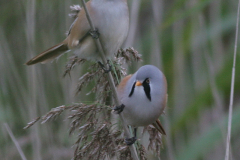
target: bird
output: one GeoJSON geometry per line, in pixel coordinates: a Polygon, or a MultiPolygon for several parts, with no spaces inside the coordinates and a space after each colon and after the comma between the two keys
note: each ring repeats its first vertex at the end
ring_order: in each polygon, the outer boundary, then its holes
{"type": "Polygon", "coordinates": [[[164,75],[156,66],[150,65],[144,65],[137,70],[133,75],[129,75],[122,79],[120,83],[117,88],[118,99],[122,104],[113,108],[113,112],[117,114],[121,114],[125,123],[133,127],[134,129],[134,137],[125,139],[125,143],[128,145],[132,145],[137,139],[137,127],[142,126],[146,126],[152,124],[161,134],[166,135],[166,133],[163,127],[158,118],[163,112],[166,106],[167,102],[167,83],[166,79],[164,75]]]}
{"type": "Polygon", "coordinates": [[[45,63],[54,59],[58,57],[62,54],[72,50],[74,54],[78,56],[79,58],[84,59],[91,61],[102,61],[96,45],[92,37],[94,34],[95,38],[99,36],[105,55],[107,59],[111,59],[124,42],[128,34],[129,26],[129,12],[127,2],[127,0],[91,0],[86,3],[86,7],[88,11],[96,31],[92,31],[86,16],[85,10],[81,9],[73,23],[70,27],[68,34],[65,40],[58,44],[48,49],[31,59],[24,64],[28,65],[32,65],[40,62],[45,63]]]}

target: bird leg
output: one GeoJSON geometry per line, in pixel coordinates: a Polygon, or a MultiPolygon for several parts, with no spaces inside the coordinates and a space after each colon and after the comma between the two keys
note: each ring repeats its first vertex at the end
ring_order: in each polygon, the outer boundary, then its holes
{"type": "Polygon", "coordinates": [[[97,29],[93,30],[91,30],[90,29],[89,34],[93,37],[91,38],[98,39],[100,34],[97,29]]]}
{"type": "Polygon", "coordinates": [[[134,128],[134,137],[130,138],[125,138],[125,143],[130,146],[131,144],[132,146],[133,142],[134,144],[137,139],[136,136],[137,138],[136,133],[137,135],[137,128],[134,128]]]}
{"type": "MultiPolygon", "coordinates": [[[[91,38],[98,39],[100,34],[96,28],[95,30],[90,30],[88,33],[93,37],[91,38]]],[[[112,70],[112,66],[109,64],[109,60],[108,59],[107,64],[109,68],[107,70],[105,67],[102,63],[98,61],[99,64],[104,71],[106,73],[110,72],[112,70]]]]}
{"type": "Polygon", "coordinates": [[[106,73],[110,72],[112,69],[112,67],[110,63],[109,64],[109,60],[108,59],[107,64],[109,68],[107,70],[105,67],[99,60],[98,63],[100,66],[104,71],[106,73]]]}
{"type": "MultiPolygon", "coordinates": [[[[127,145],[131,145],[137,140],[136,136],[137,137],[136,133],[137,135],[137,128],[134,128],[134,137],[129,138],[125,138],[125,142],[127,145]]],[[[118,106],[115,106],[113,109],[113,110],[115,113],[120,114],[123,110],[125,107],[125,106],[126,105],[122,104],[118,106]]]]}
{"type": "Polygon", "coordinates": [[[122,104],[118,106],[116,106],[113,108],[114,112],[114,113],[119,114],[122,112],[125,107],[125,106],[126,105],[122,104]]]}

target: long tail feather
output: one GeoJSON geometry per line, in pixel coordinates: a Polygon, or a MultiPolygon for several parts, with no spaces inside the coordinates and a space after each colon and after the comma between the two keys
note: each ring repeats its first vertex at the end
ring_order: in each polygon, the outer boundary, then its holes
{"type": "Polygon", "coordinates": [[[58,44],[41,53],[24,64],[28,65],[32,65],[40,62],[46,62],[53,59],[57,57],[63,53],[69,50],[67,45],[63,43],[59,43],[61,44],[58,44]]]}
{"type": "Polygon", "coordinates": [[[152,124],[161,134],[166,135],[166,133],[160,121],[158,120],[157,120],[152,124]]]}

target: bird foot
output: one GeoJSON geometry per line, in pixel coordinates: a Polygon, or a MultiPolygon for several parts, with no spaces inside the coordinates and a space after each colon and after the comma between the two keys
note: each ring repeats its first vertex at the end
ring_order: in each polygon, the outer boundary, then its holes
{"type": "Polygon", "coordinates": [[[133,138],[125,138],[125,143],[129,146],[135,143],[136,139],[137,141],[136,137],[131,137],[133,138]]]}
{"type": "Polygon", "coordinates": [[[104,71],[106,73],[110,72],[112,69],[112,67],[109,63],[109,59],[107,63],[107,64],[109,68],[107,70],[105,67],[101,62],[98,62],[100,66],[104,71]]]}
{"type": "Polygon", "coordinates": [[[122,104],[118,106],[115,106],[113,109],[114,113],[119,114],[122,112],[125,107],[125,106],[126,105],[122,104]]]}
{"type": "Polygon", "coordinates": [[[89,34],[93,37],[91,38],[98,39],[100,34],[97,29],[93,30],[91,30],[90,29],[89,34]]]}

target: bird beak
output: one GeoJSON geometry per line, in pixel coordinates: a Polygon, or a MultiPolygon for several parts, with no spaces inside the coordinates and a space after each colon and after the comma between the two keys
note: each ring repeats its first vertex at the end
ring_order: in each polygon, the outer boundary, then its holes
{"type": "Polygon", "coordinates": [[[142,83],[139,81],[137,81],[135,85],[136,86],[142,86],[142,83]]]}

